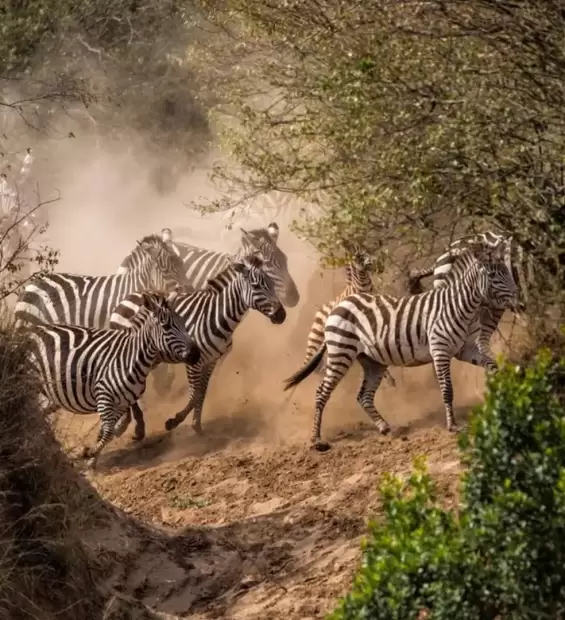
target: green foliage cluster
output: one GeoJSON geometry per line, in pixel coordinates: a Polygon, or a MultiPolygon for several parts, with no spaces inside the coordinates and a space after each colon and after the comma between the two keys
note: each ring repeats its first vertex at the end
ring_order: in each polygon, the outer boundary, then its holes
{"type": "Polygon", "coordinates": [[[410,256],[431,252],[435,240],[486,226],[511,233],[526,251],[535,255],[536,269],[547,273],[543,293],[546,299],[561,294],[562,269],[565,264],[565,179],[562,168],[565,131],[561,113],[565,105],[565,16],[560,2],[535,0],[489,2],[485,0],[430,0],[426,2],[368,0],[362,3],[351,0],[197,0],[202,11],[217,29],[214,41],[194,42],[193,56],[202,84],[214,84],[215,113],[226,149],[241,166],[241,174],[227,168],[217,170],[217,176],[238,183],[249,191],[287,190],[322,203],[325,216],[302,227],[325,253],[331,253],[340,237],[362,239],[370,249],[407,246],[410,256]]]}
{"type": "Polygon", "coordinates": [[[462,460],[466,467],[462,482],[462,502],[457,512],[444,509],[438,505],[433,482],[421,462],[406,481],[389,476],[382,488],[384,521],[372,523],[370,535],[364,545],[363,562],[352,589],[329,619],[336,620],[366,619],[401,620],[408,618],[475,620],[522,620],[565,617],[565,424],[563,392],[565,363],[543,350],[526,370],[508,364],[490,379],[485,404],[474,413],[467,431],[461,438],[462,460]]]}

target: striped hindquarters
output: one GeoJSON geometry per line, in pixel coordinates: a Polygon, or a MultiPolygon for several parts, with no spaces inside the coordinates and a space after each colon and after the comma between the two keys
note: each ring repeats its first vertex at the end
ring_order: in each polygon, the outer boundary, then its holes
{"type": "Polygon", "coordinates": [[[129,364],[124,364],[134,352],[128,344],[125,334],[104,330],[56,325],[36,325],[30,331],[31,352],[43,383],[45,393],[50,401],[70,411],[83,413],[97,412],[97,386],[102,379],[109,380],[113,378],[116,391],[123,396],[129,394],[131,398],[137,390],[139,382],[143,378],[118,370],[127,368],[129,364]]]}

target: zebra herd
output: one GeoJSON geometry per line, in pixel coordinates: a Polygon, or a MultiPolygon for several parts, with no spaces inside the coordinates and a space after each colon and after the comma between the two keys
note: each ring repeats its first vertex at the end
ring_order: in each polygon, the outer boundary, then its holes
{"type": "MultiPolygon", "coordinates": [[[[167,431],[175,428],[194,410],[192,427],[201,434],[201,416],[209,381],[219,360],[231,350],[233,333],[250,309],[256,310],[275,324],[285,323],[286,309],[297,306],[301,296],[288,270],[288,258],[278,246],[279,228],[273,221],[265,228],[241,231],[241,248],[235,256],[173,241],[171,229],[143,238],[121,264],[116,274],[98,277],[59,273],[38,277],[26,285],[15,307],[16,326],[29,332],[31,362],[39,374],[46,415],[60,407],[76,413],[99,413],[101,422],[96,446],[84,448],[83,456],[93,468],[104,446],[135,420],[134,440],[145,438],[144,414],[138,402],[144,392],[148,373],[155,370],[162,385],[170,382],[165,364],[184,363],[189,387],[186,407],[165,422],[167,431]]],[[[297,385],[318,368],[323,376],[317,390],[311,444],[320,451],[330,448],[319,436],[323,411],[332,392],[356,359],[365,373],[357,400],[381,433],[387,434],[391,428],[374,407],[374,395],[385,375],[394,386],[387,366],[418,366],[432,362],[445,404],[447,429],[456,430],[450,367],[452,357],[493,371],[496,367],[489,350],[489,341],[505,310],[518,310],[518,292],[525,288],[514,258],[512,239],[491,232],[456,240],[431,268],[412,274],[413,290],[424,276],[434,275],[433,289],[397,298],[376,293],[372,283],[373,261],[363,250],[345,246],[350,258],[345,291],[317,311],[309,334],[304,367],[287,380],[285,390],[297,385]]]]}

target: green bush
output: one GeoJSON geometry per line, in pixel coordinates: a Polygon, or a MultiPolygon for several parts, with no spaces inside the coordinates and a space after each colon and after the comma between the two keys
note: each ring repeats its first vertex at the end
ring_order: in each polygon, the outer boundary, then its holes
{"type": "Polygon", "coordinates": [[[415,472],[405,481],[389,476],[381,487],[385,519],[370,524],[370,536],[364,544],[363,561],[351,591],[330,616],[331,620],[373,619],[396,620],[424,617],[436,620],[515,620],[565,617],[565,429],[562,388],[565,377],[565,362],[542,350],[526,370],[506,363],[496,375],[489,377],[485,403],[473,413],[467,430],[458,441],[466,471],[462,479],[461,506],[457,511],[443,509],[437,502],[434,484],[421,462],[416,463],[415,472]]]}

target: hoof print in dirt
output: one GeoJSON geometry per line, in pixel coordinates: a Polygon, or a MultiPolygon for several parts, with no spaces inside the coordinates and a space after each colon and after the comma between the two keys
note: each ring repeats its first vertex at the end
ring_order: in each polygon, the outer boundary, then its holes
{"type": "Polygon", "coordinates": [[[389,435],[390,437],[399,439],[403,441],[406,441],[408,437],[409,431],[410,430],[408,426],[399,426],[394,428],[389,435]]]}
{"type": "Polygon", "coordinates": [[[325,452],[329,451],[331,447],[329,443],[325,442],[316,442],[311,445],[311,449],[318,452],[325,452]]]}

